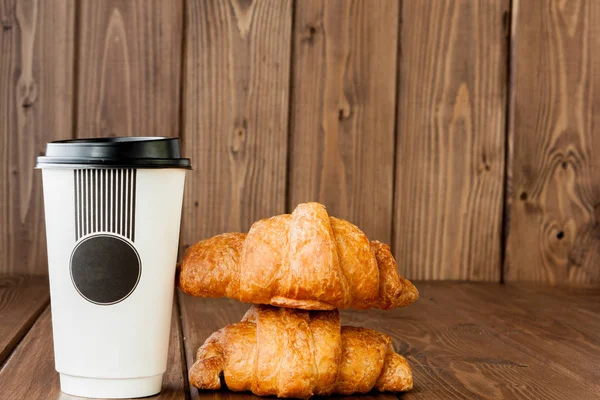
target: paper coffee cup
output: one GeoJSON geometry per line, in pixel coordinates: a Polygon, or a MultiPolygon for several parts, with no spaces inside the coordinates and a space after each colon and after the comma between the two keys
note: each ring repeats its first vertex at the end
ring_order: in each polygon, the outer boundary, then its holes
{"type": "Polygon", "coordinates": [[[36,166],[42,170],[46,224],[53,332],[56,370],[60,373],[61,390],[69,394],[86,397],[120,398],[149,396],[161,392],[162,376],[166,372],[176,262],[185,174],[190,167],[190,160],[181,158],[179,138],[101,138],[59,141],[48,143],[45,156],[38,157],[36,166]]]}

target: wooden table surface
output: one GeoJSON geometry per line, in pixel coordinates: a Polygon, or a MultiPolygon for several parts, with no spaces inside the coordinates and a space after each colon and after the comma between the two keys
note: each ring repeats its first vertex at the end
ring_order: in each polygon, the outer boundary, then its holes
{"type": "MultiPolygon", "coordinates": [[[[343,311],[343,324],[374,328],[389,334],[393,339],[396,350],[407,357],[413,369],[415,388],[410,393],[398,395],[403,399],[600,399],[600,289],[586,288],[549,288],[536,286],[441,282],[417,283],[421,296],[417,303],[407,308],[390,311],[343,311]]],[[[51,322],[47,281],[43,278],[8,277],[0,277],[0,398],[13,400],[24,399],[74,399],[60,392],[58,375],[54,369],[51,322]]],[[[226,299],[198,299],[178,293],[174,306],[168,370],[165,376],[163,393],[151,399],[231,399],[248,400],[255,397],[246,393],[214,392],[199,392],[187,385],[186,370],[192,363],[196,349],[212,332],[229,323],[238,321],[250,305],[226,299]]],[[[395,394],[371,393],[363,398],[395,400],[395,394]]]]}

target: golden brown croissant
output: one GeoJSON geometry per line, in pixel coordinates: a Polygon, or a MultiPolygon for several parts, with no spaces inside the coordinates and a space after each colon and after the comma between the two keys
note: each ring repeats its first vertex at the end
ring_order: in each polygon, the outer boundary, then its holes
{"type": "Polygon", "coordinates": [[[329,216],[324,206],[317,203],[299,204],[292,214],[284,214],[255,222],[247,235],[240,233],[222,234],[198,243],[188,249],[181,266],[179,285],[185,293],[196,296],[209,297],[228,297],[247,302],[310,310],[326,310],[351,307],[360,309],[375,308],[387,309],[409,305],[418,298],[418,291],[411,282],[398,275],[396,262],[388,245],[375,241],[370,242],[360,229],[347,221],[329,216]]]}
{"type": "Polygon", "coordinates": [[[394,351],[389,336],[366,328],[340,327],[339,311],[306,311],[265,306],[253,306],[239,323],[231,324],[212,334],[198,350],[195,362],[189,372],[190,383],[198,388],[214,390],[221,388],[222,378],[229,389],[235,391],[252,391],[255,395],[305,398],[315,395],[366,393],[373,389],[380,391],[409,391],[413,384],[411,370],[406,360],[394,351]]]}

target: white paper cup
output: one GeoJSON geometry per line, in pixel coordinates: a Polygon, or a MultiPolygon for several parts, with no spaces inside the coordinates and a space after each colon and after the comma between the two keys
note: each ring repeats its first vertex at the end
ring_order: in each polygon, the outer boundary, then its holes
{"type": "Polygon", "coordinates": [[[38,158],[37,168],[42,168],[46,222],[53,333],[56,370],[60,373],[61,390],[71,395],[100,398],[121,398],[149,396],[161,391],[162,375],[166,372],[176,262],[185,174],[190,161],[180,157],[179,138],[112,138],[53,142],[48,144],[46,156],[38,158]]]}

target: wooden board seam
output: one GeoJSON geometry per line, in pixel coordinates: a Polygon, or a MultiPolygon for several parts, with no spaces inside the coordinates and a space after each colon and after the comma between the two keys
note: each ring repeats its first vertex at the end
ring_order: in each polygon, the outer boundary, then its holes
{"type": "Polygon", "coordinates": [[[395,84],[394,116],[393,127],[394,150],[392,172],[392,200],[391,215],[392,223],[390,226],[390,246],[394,247],[396,236],[396,231],[394,222],[396,218],[396,187],[397,171],[396,166],[398,162],[398,150],[397,152],[399,137],[399,105],[401,90],[401,81],[400,76],[401,72],[402,50],[402,39],[401,34],[403,22],[403,8],[401,2],[398,9],[397,39],[396,58],[395,63],[396,67],[395,84]]]}
{"type": "Polygon", "coordinates": [[[48,305],[50,300],[49,296],[47,279],[35,277],[30,277],[23,275],[0,275],[0,369],[11,356],[13,352],[19,345],[48,305]]]}
{"type": "Polygon", "coordinates": [[[12,357],[14,353],[19,347],[19,346],[31,331],[36,322],[38,321],[40,316],[50,307],[48,299],[32,316],[26,323],[24,331],[18,341],[9,352],[4,360],[0,364],[0,373],[4,367],[12,357]]]}
{"type": "Polygon", "coordinates": [[[77,109],[79,98],[79,70],[80,72],[79,64],[80,52],[79,48],[81,35],[81,25],[80,21],[81,15],[81,1],[75,1],[73,6],[74,10],[73,24],[74,24],[73,64],[72,68],[73,72],[72,85],[73,90],[72,97],[72,113],[71,117],[72,121],[71,126],[71,139],[76,139],[77,135],[79,118],[78,117],[77,109]]]}
{"type": "Polygon", "coordinates": [[[293,117],[294,73],[294,62],[297,50],[294,44],[295,40],[294,36],[296,27],[296,20],[297,2],[294,0],[291,7],[291,24],[290,47],[290,63],[289,72],[288,95],[288,110],[287,114],[288,118],[287,125],[287,141],[286,174],[284,207],[286,213],[291,213],[295,207],[291,199],[291,158],[293,134],[293,117]]]}
{"type": "MultiPolygon", "coordinates": [[[[190,154],[186,154],[185,137],[184,138],[185,126],[185,108],[184,104],[185,94],[185,87],[184,82],[186,70],[186,61],[187,52],[186,48],[188,25],[186,12],[188,0],[182,0],[183,13],[182,20],[182,26],[181,51],[180,49],[181,58],[179,90],[179,99],[180,103],[179,116],[179,130],[178,134],[180,138],[184,158],[185,157],[191,158],[190,154]]],[[[178,237],[179,239],[179,244],[177,252],[177,258],[178,262],[183,259],[185,251],[181,244],[182,244],[184,239],[183,234],[183,229],[180,229],[178,237]]],[[[191,167],[194,168],[194,160],[191,159],[191,167]]],[[[183,204],[180,218],[183,219],[183,204]]],[[[179,304],[177,303],[178,310],[180,311],[179,304]]]]}
{"type": "Polygon", "coordinates": [[[188,377],[187,358],[185,347],[185,338],[183,330],[182,312],[181,307],[179,296],[176,292],[174,298],[176,306],[178,320],[177,325],[179,331],[180,339],[180,350],[182,367],[185,392],[185,400],[191,400],[191,387],[189,383],[188,377]]]}
{"type": "Polygon", "coordinates": [[[185,94],[184,90],[185,86],[184,81],[185,83],[186,64],[185,62],[187,54],[186,46],[187,42],[188,23],[186,13],[188,0],[181,0],[183,9],[181,33],[182,32],[180,53],[181,59],[179,83],[179,117],[179,130],[178,134],[182,143],[182,146],[185,151],[184,139],[185,128],[184,124],[185,120],[185,108],[184,104],[185,94]]]}
{"type": "Polygon", "coordinates": [[[502,193],[503,202],[502,205],[502,221],[500,238],[501,242],[500,246],[500,276],[499,283],[504,284],[506,249],[508,236],[510,228],[510,208],[509,204],[512,193],[512,189],[509,184],[512,171],[512,155],[513,157],[511,134],[514,111],[513,104],[513,98],[514,92],[512,89],[513,85],[513,56],[512,35],[516,28],[512,25],[516,19],[513,14],[514,12],[514,0],[509,0],[508,13],[505,13],[504,19],[504,23],[506,38],[506,84],[505,125],[505,154],[504,179],[502,193]]]}

